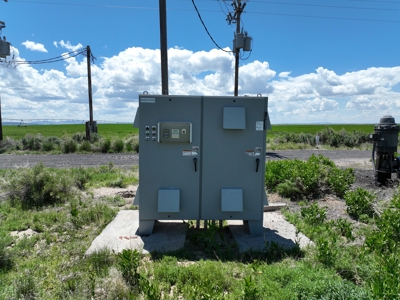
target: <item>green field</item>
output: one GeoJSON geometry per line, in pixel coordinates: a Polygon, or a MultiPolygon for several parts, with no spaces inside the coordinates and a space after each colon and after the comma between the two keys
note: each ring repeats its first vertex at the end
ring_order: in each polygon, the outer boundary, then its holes
{"type": "MultiPolygon", "coordinates": [[[[64,135],[72,135],[79,132],[85,132],[85,124],[70,124],[66,125],[27,125],[26,127],[8,126],[3,126],[3,138],[9,137],[18,140],[22,139],[25,135],[30,134],[34,135],[39,134],[46,136],[55,136],[60,138],[64,135]]],[[[112,139],[117,137],[122,138],[126,137],[133,134],[138,134],[138,128],[133,128],[132,124],[98,124],[98,133],[103,137],[112,139]]]]}
{"type": "MultiPolygon", "coordinates": [[[[44,136],[52,136],[61,137],[64,135],[71,135],[78,132],[85,132],[85,124],[70,124],[66,125],[27,125],[26,127],[8,126],[3,126],[3,138],[8,137],[7,136],[16,140],[22,139],[25,135],[30,134],[35,135],[40,133],[44,136]]],[[[310,125],[301,124],[297,125],[272,125],[272,130],[267,130],[267,135],[270,137],[284,133],[292,132],[293,133],[308,133],[315,134],[319,131],[328,127],[338,131],[344,129],[348,132],[358,131],[364,133],[372,133],[374,129],[374,125],[370,124],[348,124],[310,125]]],[[[138,129],[132,127],[132,124],[98,124],[98,133],[105,138],[124,138],[132,134],[138,134],[138,129]]]]}

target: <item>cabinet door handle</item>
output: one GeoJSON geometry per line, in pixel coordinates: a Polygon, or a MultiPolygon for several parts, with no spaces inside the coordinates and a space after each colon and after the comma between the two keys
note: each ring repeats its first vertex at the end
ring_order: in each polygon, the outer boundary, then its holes
{"type": "Polygon", "coordinates": [[[197,158],[193,158],[195,172],[197,172],[197,158]]]}
{"type": "Polygon", "coordinates": [[[258,157],[256,160],[256,172],[258,172],[260,160],[258,157]]]}

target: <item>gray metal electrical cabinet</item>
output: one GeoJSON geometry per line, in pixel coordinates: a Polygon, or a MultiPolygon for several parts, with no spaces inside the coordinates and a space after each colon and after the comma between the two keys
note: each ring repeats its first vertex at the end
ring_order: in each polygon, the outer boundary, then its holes
{"type": "Polygon", "coordinates": [[[139,95],[139,106],[134,125],[139,128],[139,142],[140,146],[139,167],[140,185],[134,203],[139,206],[139,233],[144,236],[152,233],[155,220],[248,220],[250,232],[254,236],[263,232],[263,207],[266,201],[264,186],[265,166],[266,130],[270,125],[268,115],[268,97],[222,97],[198,96],[139,95]]]}

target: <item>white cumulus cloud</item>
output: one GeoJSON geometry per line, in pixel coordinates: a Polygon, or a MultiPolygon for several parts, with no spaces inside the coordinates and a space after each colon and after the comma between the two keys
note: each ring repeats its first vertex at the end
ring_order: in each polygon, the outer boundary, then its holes
{"type": "Polygon", "coordinates": [[[28,49],[32,51],[46,52],[46,53],[48,52],[46,48],[45,48],[43,44],[34,42],[28,40],[22,43],[22,45],[23,45],[28,49]]]}
{"type": "MultiPolygon", "coordinates": [[[[356,123],[376,123],[384,114],[390,114],[400,121],[400,115],[396,115],[400,105],[400,67],[373,68],[340,74],[323,67],[316,68],[314,72],[294,77],[290,76],[290,72],[278,72],[271,69],[268,61],[246,61],[241,63],[239,71],[239,95],[255,95],[259,93],[269,97],[269,110],[272,123],[311,123],[315,122],[356,123]]],[[[0,88],[2,92],[2,113],[4,119],[70,119],[87,120],[89,116],[87,72],[86,56],[79,55],[65,59],[62,66],[55,69],[52,65],[40,66],[20,65],[13,69],[0,68],[0,88]]],[[[99,59],[92,66],[93,108],[95,120],[102,120],[132,122],[138,105],[137,101],[139,93],[161,94],[160,50],[137,47],[130,47],[112,56],[99,59]]],[[[169,95],[205,95],[232,96],[234,88],[234,58],[232,54],[215,49],[207,51],[193,51],[185,49],[171,48],[168,53],[169,63],[169,95]]],[[[75,45],[62,41],[54,42],[54,46],[72,51],[83,48],[80,43],[75,45]]],[[[21,60],[18,49],[14,48],[15,60],[21,60]]]]}
{"type": "Polygon", "coordinates": [[[283,78],[288,78],[291,72],[285,71],[287,72],[283,72],[279,73],[278,77],[283,78]]]}
{"type": "Polygon", "coordinates": [[[70,51],[76,51],[83,48],[82,44],[80,43],[76,44],[78,45],[73,45],[69,42],[71,41],[64,42],[64,40],[62,40],[58,42],[56,41],[54,41],[53,44],[57,49],[59,46],[66,49],[70,51]]]}

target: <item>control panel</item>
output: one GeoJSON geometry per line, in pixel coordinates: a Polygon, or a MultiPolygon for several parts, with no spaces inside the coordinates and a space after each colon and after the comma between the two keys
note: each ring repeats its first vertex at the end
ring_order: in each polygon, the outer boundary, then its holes
{"type": "Polygon", "coordinates": [[[153,126],[146,125],[145,130],[145,140],[148,141],[156,141],[157,139],[157,128],[154,124],[153,126]]]}
{"type": "Polygon", "coordinates": [[[158,142],[163,143],[192,143],[192,123],[188,122],[158,122],[158,142]]]}

